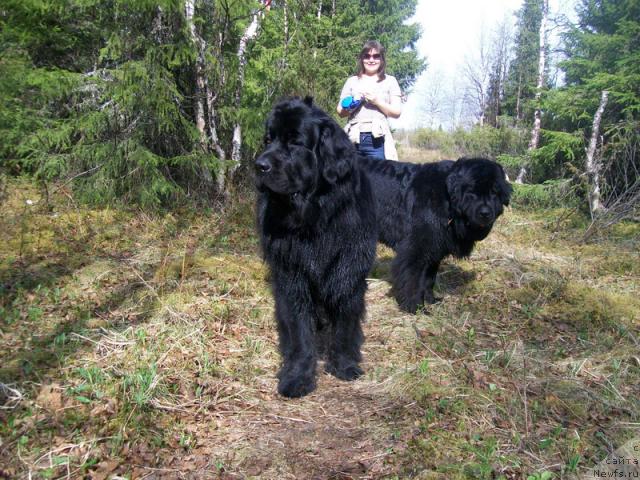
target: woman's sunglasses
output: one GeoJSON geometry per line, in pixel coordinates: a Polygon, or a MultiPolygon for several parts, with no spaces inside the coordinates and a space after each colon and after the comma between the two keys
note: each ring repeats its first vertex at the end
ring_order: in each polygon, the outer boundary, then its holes
{"type": "Polygon", "coordinates": [[[375,54],[366,54],[362,56],[362,59],[365,60],[380,60],[381,58],[381,54],[377,53],[375,54]]]}

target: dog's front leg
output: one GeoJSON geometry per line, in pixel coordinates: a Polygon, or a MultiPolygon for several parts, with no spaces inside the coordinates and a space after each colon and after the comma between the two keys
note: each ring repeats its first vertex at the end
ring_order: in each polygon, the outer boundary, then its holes
{"type": "Polygon", "coordinates": [[[361,321],[365,311],[364,296],[366,289],[366,282],[364,278],[354,286],[354,290],[336,302],[336,306],[327,308],[327,313],[332,325],[332,333],[327,361],[325,368],[327,372],[342,380],[352,381],[358,378],[364,373],[359,364],[361,360],[361,347],[364,341],[364,335],[362,330],[361,321]]]}
{"type": "Polygon", "coordinates": [[[278,375],[279,380],[278,392],[287,397],[301,397],[316,389],[316,347],[314,339],[315,319],[315,311],[307,282],[303,278],[297,281],[279,282],[276,277],[274,292],[276,303],[276,317],[278,326],[280,347],[283,363],[278,375]]]}
{"type": "Polygon", "coordinates": [[[428,263],[424,268],[421,277],[421,296],[424,304],[434,304],[442,299],[435,297],[433,291],[439,266],[439,262],[434,262],[432,263],[428,263]]]}
{"type": "Polygon", "coordinates": [[[394,293],[401,309],[409,313],[415,314],[423,305],[436,303],[439,299],[435,297],[433,291],[440,262],[426,256],[422,243],[415,241],[410,241],[402,244],[392,264],[392,272],[394,293]]]}

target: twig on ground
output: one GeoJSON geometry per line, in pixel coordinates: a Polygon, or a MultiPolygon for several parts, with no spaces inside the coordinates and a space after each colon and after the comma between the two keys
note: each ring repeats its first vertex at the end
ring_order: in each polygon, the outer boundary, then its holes
{"type": "Polygon", "coordinates": [[[16,408],[24,398],[20,391],[7,385],[3,383],[0,383],[0,410],[10,410],[16,408]]]}

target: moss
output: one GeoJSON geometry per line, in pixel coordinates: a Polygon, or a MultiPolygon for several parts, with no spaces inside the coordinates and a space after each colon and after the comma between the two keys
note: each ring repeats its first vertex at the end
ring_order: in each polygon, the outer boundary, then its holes
{"type": "Polygon", "coordinates": [[[563,296],[557,298],[545,306],[543,314],[555,320],[559,320],[578,327],[584,326],[590,329],[594,328],[615,327],[625,324],[629,325],[640,320],[640,302],[626,295],[617,295],[572,282],[571,282],[563,296]]]}

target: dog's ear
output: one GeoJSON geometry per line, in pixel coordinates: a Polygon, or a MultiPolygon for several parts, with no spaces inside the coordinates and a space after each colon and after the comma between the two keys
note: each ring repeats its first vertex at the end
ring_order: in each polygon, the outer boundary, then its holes
{"type": "Polygon", "coordinates": [[[462,176],[457,173],[457,171],[452,171],[446,178],[446,184],[448,195],[449,193],[450,201],[452,207],[456,213],[461,213],[462,189],[462,176]]]}
{"type": "Polygon", "coordinates": [[[335,122],[326,121],[321,124],[316,153],[321,163],[323,177],[330,183],[334,183],[348,174],[352,167],[353,157],[353,146],[346,135],[335,122]]]}
{"type": "Polygon", "coordinates": [[[306,105],[310,107],[313,107],[313,97],[311,96],[305,96],[303,100],[306,105]]]}
{"type": "Polygon", "coordinates": [[[498,168],[500,172],[496,181],[496,184],[498,192],[497,192],[501,202],[503,205],[508,206],[510,201],[510,197],[513,189],[510,183],[508,182],[506,174],[503,168],[500,164],[497,164],[498,168]]]}

